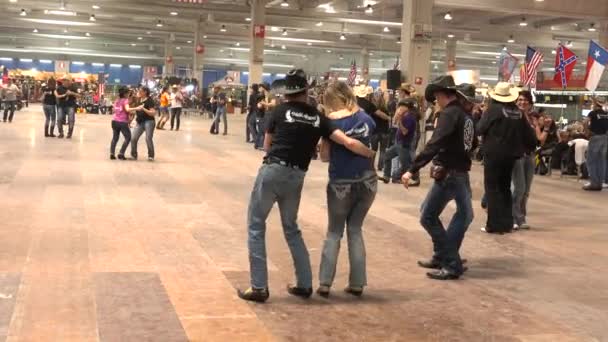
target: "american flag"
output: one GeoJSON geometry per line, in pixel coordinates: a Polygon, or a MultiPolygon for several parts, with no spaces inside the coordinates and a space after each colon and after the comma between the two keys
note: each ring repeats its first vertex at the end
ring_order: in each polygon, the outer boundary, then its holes
{"type": "Polygon", "coordinates": [[[526,56],[525,63],[522,69],[521,75],[521,82],[523,86],[535,86],[536,83],[537,71],[543,60],[543,55],[536,50],[528,46],[526,56]]]}
{"type": "Polygon", "coordinates": [[[348,83],[351,87],[355,85],[355,82],[357,74],[357,69],[356,62],[357,61],[353,60],[348,78],[348,83]]]}

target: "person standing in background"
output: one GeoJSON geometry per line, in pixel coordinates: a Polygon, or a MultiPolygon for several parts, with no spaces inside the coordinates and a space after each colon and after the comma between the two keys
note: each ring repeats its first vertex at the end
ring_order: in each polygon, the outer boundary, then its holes
{"type": "Polygon", "coordinates": [[[148,161],[153,162],[155,157],[155,152],[153,140],[153,137],[155,129],[155,117],[156,113],[154,100],[150,96],[150,89],[146,87],[139,88],[139,106],[135,107],[136,113],[136,119],[137,125],[133,131],[131,145],[131,156],[133,160],[137,160],[138,156],[137,148],[138,140],[145,131],[146,134],[146,141],[148,152],[148,161]]]}
{"type": "Polygon", "coordinates": [[[248,112],[246,120],[246,142],[251,143],[255,142],[257,138],[257,131],[255,123],[256,114],[257,108],[257,104],[259,96],[259,85],[254,83],[251,87],[251,93],[248,100],[248,112]]]}
{"type": "Polygon", "coordinates": [[[372,150],[377,151],[378,157],[378,170],[383,170],[384,165],[384,157],[388,143],[389,123],[391,119],[390,116],[378,108],[375,104],[370,101],[370,97],[373,92],[373,88],[370,86],[360,85],[354,89],[354,91],[357,101],[358,106],[366,112],[369,116],[373,118],[376,125],[376,129],[373,136],[371,138],[371,145],[372,150]]]}
{"type": "Polygon", "coordinates": [[[72,83],[72,80],[70,76],[66,76],[54,92],[57,99],[58,114],[57,119],[57,123],[59,134],[58,138],[64,138],[63,123],[67,115],[68,125],[68,132],[66,138],[71,140],[75,124],[76,98],[79,95],[76,88],[72,83]]]}
{"type": "Polygon", "coordinates": [[[45,115],[44,136],[47,137],[55,137],[54,132],[56,120],[56,98],[54,93],[56,88],[56,83],[54,79],[50,77],[47,84],[43,84],[42,87],[43,97],[42,101],[43,109],[45,115]]]}
{"type": "Polygon", "coordinates": [[[607,168],[608,132],[608,114],[596,100],[594,100],[593,109],[587,116],[587,125],[591,135],[588,146],[586,163],[588,168],[590,183],[583,186],[583,190],[590,191],[601,191],[603,187],[602,184],[606,179],[607,173],[606,166],[607,168]]]}
{"type": "Polygon", "coordinates": [[[131,115],[130,113],[135,111],[135,109],[129,107],[129,101],[127,97],[129,90],[125,87],[121,87],[119,90],[119,96],[114,105],[113,117],[111,125],[113,132],[110,148],[110,160],[116,160],[115,151],[119,139],[119,135],[122,133],[124,141],[117,158],[121,160],[126,160],[125,153],[131,139],[131,132],[129,128],[129,124],[131,120],[131,115]]]}
{"type": "Polygon", "coordinates": [[[174,130],[179,131],[180,125],[180,120],[184,99],[180,89],[178,85],[172,85],[172,93],[170,97],[171,107],[171,130],[176,129],[174,130]]]}
{"type": "Polygon", "coordinates": [[[213,97],[216,105],[216,109],[214,117],[210,131],[210,133],[215,135],[219,134],[219,123],[221,119],[223,122],[223,126],[224,130],[223,135],[227,135],[227,118],[226,114],[227,108],[227,98],[225,93],[218,88],[217,93],[216,91],[217,96],[213,97]]]}
{"type": "Polygon", "coordinates": [[[383,170],[383,176],[378,178],[386,184],[391,181],[396,184],[401,183],[401,177],[409,168],[412,161],[410,151],[414,139],[416,126],[415,107],[412,101],[400,101],[397,107],[397,111],[395,117],[395,121],[398,128],[395,139],[395,144],[388,149],[385,154],[382,161],[384,165],[383,170]],[[400,167],[398,174],[391,175],[392,168],[391,167],[392,161],[394,157],[399,157],[400,167]]]}
{"type": "Polygon", "coordinates": [[[4,104],[4,108],[3,121],[11,123],[13,119],[15,111],[16,104],[19,96],[20,96],[21,92],[18,87],[14,83],[12,79],[8,79],[8,83],[7,83],[6,87],[2,88],[2,97],[4,104]]]}
{"type": "Polygon", "coordinates": [[[158,129],[163,130],[166,123],[169,119],[170,115],[169,111],[170,105],[170,96],[168,86],[166,86],[162,89],[159,101],[160,107],[159,106],[161,116],[158,123],[156,127],[158,129]]]}
{"type": "Polygon", "coordinates": [[[256,127],[258,133],[254,148],[258,150],[263,150],[265,134],[265,117],[267,113],[270,113],[271,108],[274,108],[274,103],[276,103],[276,100],[270,98],[269,92],[270,88],[267,84],[261,84],[259,88],[260,94],[258,98],[256,116],[256,127]]]}
{"type": "Polygon", "coordinates": [[[21,89],[22,99],[25,103],[25,107],[28,108],[29,108],[30,93],[30,85],[26,80],[22,80],[21,89]]]}

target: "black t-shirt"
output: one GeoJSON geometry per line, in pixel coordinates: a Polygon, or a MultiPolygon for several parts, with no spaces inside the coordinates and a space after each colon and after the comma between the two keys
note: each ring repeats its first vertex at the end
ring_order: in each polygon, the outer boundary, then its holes
{"type": "MultiPolygon", "coordinates": [[[[62,107],[76,107],[76,96],[72,95],[71,95],[64,98],[60,98],[56,99],[57,105],[57,106],[62,107]]],[[[60,95],[66,94],[68,89],[69,90],[73,92],[77,94],[77,89],[75,85],[73,84],[68,87],[61,85],[58,86],[56,91],[60,95]]]]}
{"type": "Polygon", "coordinates": [[[256,108],[256,117],[259,118],[264,118],[266,111],[265,107],[260,108],[256,105],[264,100],[265,100],[265,96],[261,94],[259,94],[256,99],[254,107],[256,108]]]}
{"type": "Polygon", "coordinates": [[[587,115],[590,120],[589,130],[595,135],[602,135],[608,133],[608,113],[601,109],[592,111],[587,115]]]}
{"type": "MultiPolygon", "coordinates": [[[[136,112],[136,120],[138,123],[142,123],[149,120],[155,120],[155,118],[154,117],[147,114],[142,110],[136,112]]],[[[140,101],[139,105],[143,105],[145,109],[151,109],[155,108],[155,104],[153,99],[149,97],[144,100],[145,101],[140,101]]]]}
{"type": "Polygon", "coordinates": [[[337,128],[332,124],[330,120],[320,114],[314,107],[302,102],[287,102],[278,106],[270,113],[268,122],[266,132],[273,135],[271,147],[266,158],[275,158],[299,167],[303,170],[307,170],[318,143],[320,137],[328,138],[337,128]]]}
{"type": "Polygon", "coordinates": [[[376,125],[376,133],[384,133],[388,132],[389,122],[379,117],[375,114],[378,109],[376,105],[375,105],[370,101],[364,98],[357,97],[357,102],[358,106],[362,109],[371,117],[372,117],[376,125]]]}
{"type": "Polygon", "coordinates": [[[54,88],[44,87],[42,90],[44,95],[43,102],[44,105],[48,105],[55,106],[57,102],[54,93],[55,89],[54,88]]]}

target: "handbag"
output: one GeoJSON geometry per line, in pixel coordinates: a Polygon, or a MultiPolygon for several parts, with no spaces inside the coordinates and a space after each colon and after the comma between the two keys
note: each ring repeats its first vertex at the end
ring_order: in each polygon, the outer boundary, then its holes
{"type": "Polygon", "coordinates": [[[448,170],[444,167],[440,165],[432,165],[430,169],[430,177],[436,180],[436,181],[440,181],[444,180],[447,176],[448,174],[448,170]]]}

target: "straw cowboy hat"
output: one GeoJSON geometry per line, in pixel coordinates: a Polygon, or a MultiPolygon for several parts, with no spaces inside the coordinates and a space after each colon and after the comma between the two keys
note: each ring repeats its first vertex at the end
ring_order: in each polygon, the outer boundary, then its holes
{"type": "Polygon", "coordinates": [[[416,92],[416,90],[411,84],[407,83],[402,83],[399,89],[399,90],[407,92],[411,95],[415,94],[416,92]]]}
{"type": "Polygon", "coordinates": [[[364,98],[373,93],[373,88],[370,86],[363,85],[359,85],[354,88],[353,91],[356,97],[364,98]]]}
{"type": "Polygon", "coordinates": [[[494,100],[498,102],[504,103],[508,103],[516,101],[519,96],[521,89],[513,86],[513,85],[507,82],[499,82],[494,89],[488,92],[488,95],[494,100]]]}

